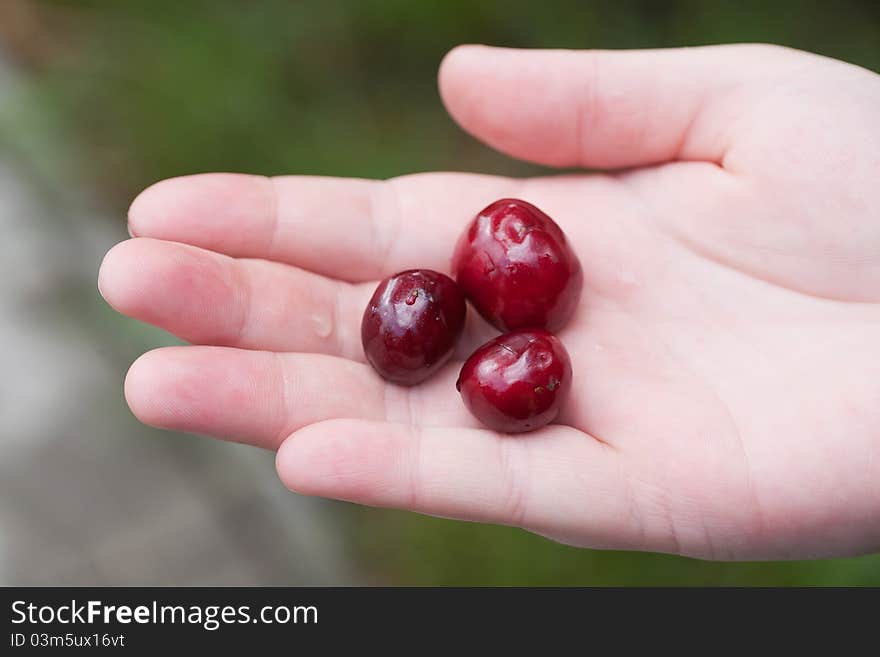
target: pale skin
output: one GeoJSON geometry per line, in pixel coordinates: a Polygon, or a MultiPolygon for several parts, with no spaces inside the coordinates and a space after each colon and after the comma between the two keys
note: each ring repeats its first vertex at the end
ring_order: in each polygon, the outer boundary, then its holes
{"type": "Polygon", "coordinates": [[[145,190],[131,205],[128,223],[134,238],[112,248],[101,267],[99,288],[112,307],[193,343],[149,352],[132,364],[124,388],[133,414],[149,425],[236,440],[277,451],[276,466],[283,483],[296,492],[455,518],[513,525],[577,546],[661,551],[714,559],[787,559],[859,554],[880,549],[880,109],[880,75],[841,62],[773,46],[743,45],[654,51],[528,51],[466,46],[451,51],[439,70],[440,95],[453,118],[472,135],[511,156],[548,165],[606,170],[525,180],[457,173],[418,174],[386,181],[210,174],[166,180],[145,190]],[[427,383],[411,389],[385,384],[364,361],[359,335],[361,313],[378,280],[405,268],[424,267],[448,272],[453,243],[472,214],[497,198],[513,196],[536,203],[563,226],[585,270],[585,287],[578,313],[559,334],[573,358],[574,386],[557,424],[515,438],[484,430],[466,411],[453,385],[464,357],[494,332],[473,313],[454,361],[427,383]]]}

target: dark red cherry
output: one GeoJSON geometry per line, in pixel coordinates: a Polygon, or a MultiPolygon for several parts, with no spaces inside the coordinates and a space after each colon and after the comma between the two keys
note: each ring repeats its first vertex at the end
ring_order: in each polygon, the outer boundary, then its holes
{"type": "Polygon", "coordinates": [[[452,268],[456,280],[479,313],[491,323],[502,330],[533,327],[556,331],[569,319],[578,304],[583,283],[582,267],[559,226],[546,214],[530,203],[516,199],[503,199],[490,204],[474,218],[458,241],[453,255],[452,268]]]}
{"type": "Polygon", "coordinates": [[[427,379],[448,360],[463,329],[466,312],[465,297],[457,285],[449,276],[430,270],[420,269],[401,272],[381,282],[374,293],[364,313],[361,330],[362,342],[367,359],[380,375],[386,379],[402,385],[414,385],[427,379]]]}
{"type": "Polygon", "coordinates": [[[569,355],[558,338],[544,330],[524,329],[499,336],[477,349],[465,362],[456,385],[465,404],[474,416],[492,430],[511,433],[529,431],[542,427],[555,419],[571,386],[572,370],[569,355]]]}

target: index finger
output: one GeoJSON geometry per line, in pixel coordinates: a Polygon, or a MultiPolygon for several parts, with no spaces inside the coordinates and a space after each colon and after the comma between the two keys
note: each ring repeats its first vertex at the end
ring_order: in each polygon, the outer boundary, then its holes
{"type": "Polygon", "coordinates": [[[129,211],[129,228],[132,235],[182,242],[237,257],[260,258],[288,263],[320,274],[354,282],[374,280],[408,268],[427,267],[446,272],[453,245],[461,228],[483,207],[517,189],[517,180],[485,175],[450,173],[418,174],[384,181],[305,176],[268,177],[239,174],[217,173],[180,177],[162,181],[148,188],[135,199],[129,211]]]}

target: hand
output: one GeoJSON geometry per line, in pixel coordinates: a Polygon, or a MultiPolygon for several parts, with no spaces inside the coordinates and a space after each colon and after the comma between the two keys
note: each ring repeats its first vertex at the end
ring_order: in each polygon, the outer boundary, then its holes
{"type": "Polygon", "coordinates": [[[580,546],[666,551],[714,559],[794,558],[851,554],[880,549],[880,101],[880,77],[855,66],[779,47],[746,45],[654,51],[523,51],[471,46],[454,49],[440,68],[440,90],[450,113],[468,132],[512,156],[548,165],[620,170],[611,174],[577,174],[522,180],[445,172],[380,181],[212,174],[166,180],[141,193],[129,211],[132,239],[113,248],[102,265],[99,288],[112,307],[199,345],[155,350],[135,361],[126,380],[126,398],[138,419],[155,426],[233,439],[278,451],[277,466],[282,481],[294,491],[443,516],[509,524],[580,546]],[[487,203],[504,196],[525,198],[545,210],[564,227],[584,267],[585,287],[580,310],[560,335],[574,359],[574,389],[557,424],[525,436],[504,436],[483,429],[468,415],[453,386],[462,359],[493,332],[472,312],[457,359],[426,384],[409,389],[386,384],[365,364],[359,338],[360,315],[378,279],[408,267],[448,270],[453,244],[464,224],[487,203]]]}

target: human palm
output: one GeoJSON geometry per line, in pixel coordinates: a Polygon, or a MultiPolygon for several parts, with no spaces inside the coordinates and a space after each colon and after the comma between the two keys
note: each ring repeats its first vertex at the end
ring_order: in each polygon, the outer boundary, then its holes
{"type": "Polygon", "coordinates": [[[516,525],[574,545],[666,551],[717,559],[784,558],[858,553],[880,548],[880,130],[880,76],[839,62],[767,45],[658,51],[608,52],[528,51],[465,47],[454,50],[441,69],[441,92],[452,116],[471,133],[511,155],[545,164],[618,170],[522,180],[442,172],[381,181],[215,174],[167,180],[145,191],[132,206],[128,220],[135,238],[114,247],[101,266],[100,288],[119,311],[162,327],[196,345],[150,351],[132,366],[125,385],[133,413],[148,424],[239,440],[276,450],[281,480],[296,491],[437,515],[516,525]],[[384,383],[365,362],[359,340],[360,315],[378,280],[404,268],[427,267],[448,272],[453,243],[470,216],[493,200],[512,196],[536,203],[562,225],[584,265],[585,289],[576,317],[559,333],[573,359],[574,385],[558,423],[527,435],[509,436],[487,431],[468,415],[453,386],[462,360],[494,331],[472,311],[456,360],[423,386],[404,388],[384,383]]]}

